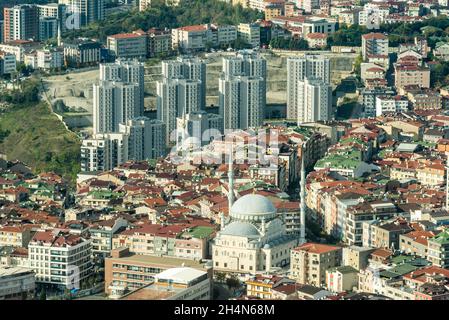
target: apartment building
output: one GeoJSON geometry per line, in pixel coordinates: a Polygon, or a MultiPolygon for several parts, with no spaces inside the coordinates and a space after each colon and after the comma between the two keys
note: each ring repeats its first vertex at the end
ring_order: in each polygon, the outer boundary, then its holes
{"type": "Polygon", "coordinates": [[[154,159],[165,156],[166,152],[166,129],[165,125],[161,120],[151,119],[144,117],[137,117],[119,125],[119,132],[125,136],[127,140],[127,159],[136,161],[143,160],[154,159]]]}
{"type": "Polygon", "coordinates": [[[291,250],[290,266],[291,278],[295,279],[298,283],[312,285],[318,287],[325,285],[326,281],[326,270],[331,269],[329,268],[340,266],[342,255],[342,249],[339,247],[328,245],[312,243],[306,243],[291,250]]]}
{"type": "Polygon", "coordinates": [[[290,284],[294,284],[295,282],[289,278],[273,275],[265,275],[257,274],[259,275],[252,276],[247,280],[245,281],[246,285],[246,295],[249,297],[256,297],[262,299],[273,299],[273,289],[283,285],[290,284]]]}
{"type": "Polygon", "coordinates": [[[434,265],[443,268],[449,268],[449,231],[445,230],[434,237],[428,239],[428,252],[427,259],[434,265]]]}
{"type": "Polygon", "coordinates": [[[58,0],[58,3],[66,5],[67,9],[67,13],[72,15],[71,19],[72,29],[77,29],[90,23],[91,23],[105,19],[105,0],[58,0]]]}
{"type": "Polygon", "coordinates": [[[72,42],[64,42],[64,59],[66,64],[70,66],[80,67],[85,66],[92,65],[96,65],[100,63],[101,59],[101,44],[98,42],[87,40],[76,40],[72,42]]]}
{"type": "Polygon", "coordinates": [[[211,139],[223,132],[223,124],[222,117],[219,115],[206,112],[202,110],[200,111],[192,112],[182,117],[177,117],[177,137],[176,141],[178,150],[193,150],[210,143],[211,139]]]}
{"type": "Polygon", "coordinates": [[[36,51],[37,61],[37,66],[39,69],[48,70],[58,69],[62,67],[63,65],[63,51],[62,51],[58,49],[41,49],[43,50],[38,50],[36,51]]]}
{"type": "Polygon", "coordinates": [[[11,226],[5,225],[7,226],[0,226],[0,247],[7,246],[18,247],[22,247],[27,248],[28,244],[31,239],[31,233],[30,228],[22,226],[11,226]]]}
{"type": "Polygon", "coordinates": [[[255,23],[240,23],[237,28],[237,33],[238,37],[244,41],[246,43],[253,47],[257,47],[260,46],[260,25],[255,23]]]}
{"type": "Polygon", "coordinates": [[[342,256],[342,265],[352,267],[357,270],[365,269],[368,265],[368,260],[371,254],[375,249],[373,248],[354,246],[343,247],[342,256]]]}
{"type": "Polygon", "coordinates": [[[91,248],[91,241],[76,235],[65,233],[57,229],[48,231],[37,231],[28,245],[30,266],[36,273],[36,282],[52,285],[63,289],[68,286],[77,285],[81,281],[89,277],[93,271],[91,260],[92,249],[91,248]]]}
{"type": "Polygon", "coordinates": [[[156,224],[151,225],[147,224],[137,228],[132,228],[119,232],[112,240],[112,248],[117,249],[121,247],[127,247],[131,253],[143,255],[159,255],[170,256],[193,259],[203,259],[207,257],[208,253],[208,241],[213,231],[211,228],[198,226],[190,228],[186,225],[178,225],[164,226],[156,224]]]}
{"type": "Polygon", "coordinates": [[[388,56],[388,49],[389,45],[388,38],[386,35],[379,33],[370,33],[368,34],[362,35],[362,54],[364,61],[368,60],[368,55],[377,55],[388,56]]]}
{"type": "Polygon", "coordinates": [[[4,15],[3,31],[3,35],[5,43],[16,40],[32,40],[37,41],[39,38],[39,15],[37,6],[32,4],[22,4],[24,5],[19,5],[9,8],[4,8],[3,17],[4,15]]]}
{"type": "Polygon", "coordinates": [[[442,107],[442,96],[438,93],[433,91],[427,90],[411,90],[407,92],[407,96],[410,101],[413,111],[430,110],[440,110],[442,107]]]}
{"type": "Polygon", "coordinates": [[[142,116],[141,93],[141,87],[139,83],[120,82],[108,81],[100,81],[99,83],[93,85],[93,130],[94,134],[111,133],[119,132],[119,124],[124,123],[136,117],[142,116]]]}
{"type": "Polygon", "coordinates": [[[92,253],[104,257],[109,255],[113,247],[112,242],[114,235],[124,229],[128,226],[128,221],[120,217],[109,220],[100,221],[90,228],[89,230],[92,247],[92,253]]]}
{"type": "Polygon", "coordinates": [[[395,67],[395,88],[403,88],[409,86],[417,86],[421,88],[430,88],[430,70],[428,67],[422,66],[415,64],[401,64],[397,63],[395,67]]]}
{"type": "Polygon", "coordinates": [[[307,77],[303,80],[298,80],[297,89],[297,105],[298,109],[297,114],[297,121],[298,125],[309,122],[324,121],[332,120],[332,87],[321,79],[307,78],[307,77]]]}
{"type": "Polygon", "coordinates": [[[423,258],[427,258],[428,254],[428,240],[434,237],[438,233],[433,231],[424,231],[416,230],[418,231],[413,231],[399,236],[399,241],[400,245],[399,250],[400,250],[408,254],[412,254],[423,258]]]}
{"type": "Polygon", "coordinates": [[[346,211],[345,224],[343,235],[344,241],[349,245],[354,245],[361,246],[363,243],[363,222],[379,219],[382,220],[391,218],[399,213],[398,207],[390,201],[385,201],[377,200],[379,201],[365,202],[348,207],[346,211]]]}
{"type": "Polygon", "coordinates": [[[112,35],[107,37],[107,47],[115,57],[120,58],[130,59],[135,58],[145,58],[147,55],[147,38],[146,34],[128,33],[123,33],[112,35]]]}
{"type": "Polygon", "coordinates": [[[333,292],[349,292],[353,290],[358,287],[358,270],[350,266],[341,266],[333,268],[326,270],[326,288],[333,292]]]}
{"type": "Polygon", "coordinates": [[[147,45],[148,43],[147,53],[149,57],[157,57],[163,55],[169,54],[172,49],[172,38],[170,30],[159,30],[154,28],[147,31],[147,45]]]}
{"type": "MultiPolygon", "coordinates": [[[[298,111],[300,107],[298,94],[299,90],[299,81],[304,81],[305,78],[318,79],[322,80],[326,84],[330,84],[330,60],[324,56],[314,55],[306,55],[303,57],[291,57],[287,58],[287,119],[298,120],[298,111]]],[[[301,105],[302,108],[303,103],[301,105]]]]}
{"type": "Polygon", "coordinates": [[[173,50],[190,51],[194,51],[203,50],[210,46],[213,47],[228,45],[237,39],[237,30],[235,26],[221,26],[210,24],[203,25],[198,25],[186,26],[175,29],[172,29],[172,42],[173,50]]]}
{"type": "Polygon", "coordinates": [[[400,217],[391,220],[383,221],[375,221],[363,222],[363,246],[367,247],[380,248],[393,248],[398,249],[400,246],[400,235],[413,231],[413,229],[410,225],[405,219],[400,217]]]}
{"type": "Polygon", "coordinates": [[[219,81],[219,101],[220,115],[223,117],[224,129],[246,129],[250,127],[257,127],[261,125],[265,116],[266,98],[266,60],[260,57],[259,54],[250,50],[239,51],[235,56],[223,58],[223,66],[219,81]]]}
{"type": "Polygon", "coordinates": [[[380,116],[386,113],[396,113],[407,112],[409,107],[409,102],[406,97],[397,95],[398,96],[376,96],[376,116],[380,116]]]}

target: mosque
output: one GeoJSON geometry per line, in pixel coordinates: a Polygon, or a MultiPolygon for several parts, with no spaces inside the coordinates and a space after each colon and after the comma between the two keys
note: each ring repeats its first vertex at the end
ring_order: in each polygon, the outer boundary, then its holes
{"type": "MultiPolygon", "coordinates": [[[[284,222],[269,199],[263,196],[255,194],[249,194],[239,198],[234,204],[233,200],[234,192],[229,192],[228,197],[230,212],[229,221],[225,222],[224,214],[221,218],[221,230],[217,233],[212,246],[212,253],[214,270],[228,272],[234,272],[242,274],[253,274],[263,272],[270,272],[273,268],[287,266],[290,262],[290,251],[301,242],[301,238],[287,234],[284,222]]],[[[233,190],[233,173],[231,161],[228,173],[229,183],[229,190],[233,190]]]]}

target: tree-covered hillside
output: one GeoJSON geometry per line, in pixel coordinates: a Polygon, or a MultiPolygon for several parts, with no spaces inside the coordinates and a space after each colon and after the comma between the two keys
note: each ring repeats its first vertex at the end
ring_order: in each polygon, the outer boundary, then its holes
{"type": "Polygon", "coordinates": [[[142,13],[135,10],[126,13],[119,13],[110,15],[106,20],[91,24],[83,29],[70,32],[65,35],[68,38],[80,37],[99,38],[103,40],[109,35],[124,32],[131,32],[138,29],[147,30],[154,27],[159,28],[175,28],[181,26],[210,23],[235,25],[244,22],[251,22],[263,17],[263,14],[255,10],[242,8],[240,5],[236,6],[223,2],[215,0],[193,0],[189,1],[181,1],[180,6],[168,6],[164,3],[153,1],[152,7],[142,13]]]}

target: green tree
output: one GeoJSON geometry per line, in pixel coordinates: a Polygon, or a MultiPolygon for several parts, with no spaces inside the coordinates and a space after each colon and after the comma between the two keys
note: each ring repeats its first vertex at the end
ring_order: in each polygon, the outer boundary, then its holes
{"type": "Polygon", "coordinates": [[[39,296],[39,300],[47,300],[47,296],[46,291],[45,289],[42,289],[39,296]]]}
{"type": "Polygon", "coordinates": [[[238,278],[234,275],[231,275],[230,277],[226,279],[226,284],[231,291],[232,289],[234,293],[236,291],[234,290],[240,287],[240,282],[238,278]]]}
{"type": "Polygon", "coordinates": [[[360,53],[356,58],[354,62],[354,71],[359,78],[361,77],[361,64],[363,61],[363,57],[361,53],[360,53]]]}
{"type": "Polygon", "coordinates": [[[223,283],[224,282],[226,278],[226,274],[222,272],[217,272],[215,277],[216,277],[217,282],[223,283]]]}

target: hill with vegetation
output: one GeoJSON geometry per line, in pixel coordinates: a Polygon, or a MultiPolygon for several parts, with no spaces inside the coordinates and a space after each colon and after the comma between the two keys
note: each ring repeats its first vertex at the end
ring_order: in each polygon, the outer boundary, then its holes
{"type": "Polygon", "coordinates": [[[110,15],[107,19],[89,25],[79,30],[69,32],[63,36],[67,38],[84,37],[95,38],[103,40],[109,35],[125,32],[131,32],[138,29],[147,30],[151,28],[176,28],[181,26],[212,23],[217,24],[227,24],[236,25],[240,23],[252,22],[256,20],[264,17],[263,13],[250,9],[245,9],[240,5],[235,6],[221,1],[213,0],[193,0],[189,1],[183,1],[177,6],[167,6],[164,2],[152,1],[152,7],[145,11],[140,12],[136,9],[125,13],[122,12],[110,15]]]}
{"type": "Polygon", "coordinates": [[[35,80],[29,80],[23,84],[21,89],[3,93],[0,100],[8,106],[0,114],[0,153],[6,154],[9,160],[19,160],[27,164],[36,172],[51,171],[70,179],[73,181],[80,168],[80,143],[78,137],[73,133],[67,130],[63,124],[50,110],[48,105],[44,102],[39,101],[38,90],[39,81],[35,80]]]}

